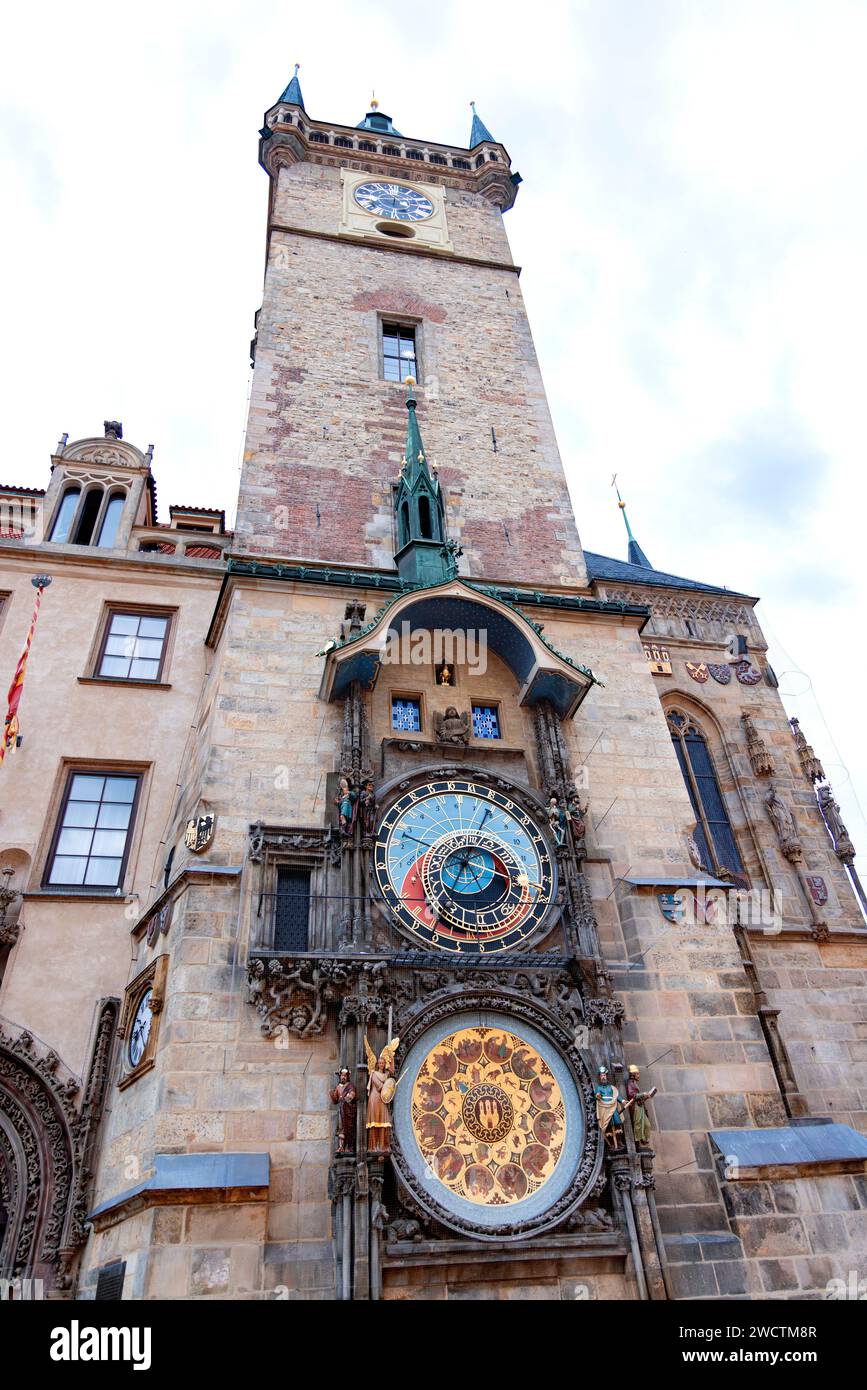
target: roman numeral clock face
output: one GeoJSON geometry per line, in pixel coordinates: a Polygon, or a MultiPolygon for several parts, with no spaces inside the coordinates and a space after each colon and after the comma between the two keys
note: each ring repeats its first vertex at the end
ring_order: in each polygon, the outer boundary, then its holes
{"type": "Polygon", "coordinates": [[[430,199],[408,186],[392,183],[371,181],[363,183],[355,189],[354,196],[356,202],[363,210],[381,218],[393,221],[412,222],[424,220],[434,215],[434,206],[430,199]]]}
{"type": "Polygon", "coordinates": [[[467,780],[434,781],[404,795],[390,807],[381,824],[375,850],[375,874],[380,891],[400,925],[422,944],[455,954],[477,954],[517,949],[536,931],[548,913],[555,893],[555,869],[543,837],[533,819],[505,794],[467,780]]]}

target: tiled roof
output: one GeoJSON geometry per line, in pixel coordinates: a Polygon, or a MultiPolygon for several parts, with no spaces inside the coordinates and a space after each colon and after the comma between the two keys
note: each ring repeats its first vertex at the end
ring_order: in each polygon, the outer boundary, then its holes
{"type": "Polygon", "coordinates": [[[594,580],[612,581],[638,584],[646,587],[679,588],[710,593],[727,594],[738,597],[753,597],[740,592],[673,575],[653,569],[585,551],[584,555],[589,579],[594,580]]]}
{"type": "Polygon", "coordinates": [[[45,496],[45,489],[15,485],[0,484],[0,492],[24,495],[45,496]]]}

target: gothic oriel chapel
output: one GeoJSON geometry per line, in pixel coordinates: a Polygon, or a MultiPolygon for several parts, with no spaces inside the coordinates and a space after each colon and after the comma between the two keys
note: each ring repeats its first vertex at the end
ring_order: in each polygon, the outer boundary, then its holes
{"type": "Polygon", "coordinates": [[[552,1299],[823,1298],[867,1253],[867,932],[853,846],[808,735],[786,717],[751,596],[655,569],[627,527],[628,561],[588,553],[581,546],[504,222],[521,182],[505,150],[475,114],[467,150],[405,137],[375,105],[355,129],[308,116],[296,74],[260,130],[259,159],[269,178],[266,266],[235,533],[220,512],[184,503],[159,520],[152,459],[109,420],[102,436],[57,444],[47,491],[7,484],[0,556],[0,673],[18,673],[0,774],[0,1276],[40,1278],[53,1298],[552,1299]]]}

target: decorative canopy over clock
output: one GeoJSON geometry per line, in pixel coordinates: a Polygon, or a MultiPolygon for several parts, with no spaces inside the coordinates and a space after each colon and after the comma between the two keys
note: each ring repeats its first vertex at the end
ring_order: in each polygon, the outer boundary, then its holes
{"type": "Polygon", "coordinates": [[[434,214],[434,205],[428,197],[407,185],[377,181],[369,181],[358,185],[354,192],[354,198],[359,207],[373,215],[392,221],[415,222],[429,219],[434,214]]]}
{"type": "Polygon", "coordinates": [[[407,792],[392,804],[381,822],[374,857],[376,881],[398,924],[421,943],[456,955],[515,950],[537,931],[549,912],[556,890],[556,869],[543,835],[532,816],[504,792],[468,778],[433,780],[407,792]]]}

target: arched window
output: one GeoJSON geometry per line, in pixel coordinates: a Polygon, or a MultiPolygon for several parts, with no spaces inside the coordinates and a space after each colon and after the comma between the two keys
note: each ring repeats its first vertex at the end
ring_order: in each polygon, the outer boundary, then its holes
{"type": "Polygon", "coordinates": [[[71,537],[71,543],[81,545],[91,544],[97,519],[101,509],[104,493],[102,487],[94,487],[87,492],[78,513],[74,533],[71,537]]]}
{"type": "Polygon", "coordinates": [[[64,493],[59,507],[57,511],[49,539],[54,542],[64,543],[68,540],[71,527],[80,496],[80,487],[70,487],[64,493]]]}
{"type": "Polygon", "coordinates": [[[126,498],[123,492],[115,492],[109,497],[100,528],[97,544],[101,547],[112,547],[115,542],[120,521],[126,498]]]}
{"type": "Polygon", "coordinates": [[[421,496],[418,500],[420,534],[423,539],[433,539],[432,531],[430,501],[426,496],[421,496]]]}
{"type": "Polygon", "coordinates": [[[405,501],[402,505],[401,510],[401,529],[402,533],[401,540],[401,546],[409,542],[411,533],[410,528],[409,503],[405,501]]]}
{"type": "Polygon", "coordinates": [[[692,718],[679,709],[672,709],[667,712],[668,726],[698,824],[694,834],[706,867],[717,874],[724,869],[736,874],[743,874],[743,866],[717,779],[712,757],[705,735],[692,718]]]}

